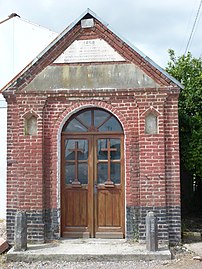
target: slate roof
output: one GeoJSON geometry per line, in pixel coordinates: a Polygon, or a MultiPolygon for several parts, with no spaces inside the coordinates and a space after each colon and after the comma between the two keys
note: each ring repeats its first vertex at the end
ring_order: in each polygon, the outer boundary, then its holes
{"type": "Polygon", "coordinates": [[[169,74],[162,68],[132,44],[118,34],[105,22],[95,14],[92,10],[88,9],[85,12],[72,23],[62,32],[39,54],[16,76],[6,85],[0,90],[0,92],[3,92],[7,90],[7,89],[14,88],[19,86],[21,82],[21,78],[36,64],[47,54],[52,47],[56,46],[59,41],[63,38],[64,38],[66,34],[74,28],[82,19],[93,18],[97,20],[102,24],[114,34],[128,46],[150,65],[152,69],[156,69],[159,75],[159,73],[177,87],[182,88],[183,88],[183,85],[177,80],[169,74]]]}

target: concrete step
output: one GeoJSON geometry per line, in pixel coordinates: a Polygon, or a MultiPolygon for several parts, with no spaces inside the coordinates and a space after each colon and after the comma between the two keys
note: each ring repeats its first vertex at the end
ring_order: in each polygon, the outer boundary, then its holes
{"type": "Polygon", "coordinates": [[[88,260],[99,261],[118,261],[116,260],[124,261],[143,260],[147,261],[152,260],[171,260],[171,254],[167,247],[160,246],[158,251],[154,252],[150,252],[146,250],[146,246],[143,244],[129,242],[123,239],[112,239],[108,240],[104,239],[68,239],[66,240],[59,240],[44,244],[36,245],[28,245],[28,249],[25,251],[14,251],[13,247],[7,254],[7,260],[12,261],[23,261],[27,262],[34,261],[56,260],[71,261],[84,261],[88,260]]]}

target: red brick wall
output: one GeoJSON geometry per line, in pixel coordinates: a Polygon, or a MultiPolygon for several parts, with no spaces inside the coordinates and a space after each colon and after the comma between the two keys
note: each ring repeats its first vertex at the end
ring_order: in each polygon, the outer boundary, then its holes
{"type": "Polygon", "coordinates": [[[75,91],[73,100],[67,100],[72,97],[73,91],[68,91],[58,94],[47,94],[47,96],[38,94],[25,94],[21,93],[17,94],[15,99],[8,99],[9,104],[8,115],[8,159],[11,164],[8,168],[8,209],[24,209],[28,211],[35,210],[53,209],[60,207],[58,193],[60,193],[58,179],[58,172],[60,168],[58,165],[60,131],[67,118],[75,112],[86,107],[94,106],[106,109],[115,115],[119,120],[123,126],[125,137],[125,173],[126,195],[126,207],[155,208],[162,208],[180,206],[179,166],[177,112],[177,95],[169,95],[165,90],[161,89],[157,90],[147,89],[143,95],[141,90],[131,91],[132,90],[120,91],[117,95],[116,91],[96,91],[91,90],[87,91],[80,98],[81,91],[75,91]],[[37,136],[28,136],[24,134],[24,116],[29,110],[38,116],[38,123],[37,136]],[[149,109],[156,112],[158,116],[158,125],[159,133],[153,135],[145,134],[145,116],[149,109]]]}
{"type": "Polygon", "coordinates": [[[173,94],[168,97],[165,106],[165,145],[166,167],[166,187],[167,205],[171,205],[180,206],[180,182],[179,180],[180,176],[179,163],[180,165],[179,158],[179,150],[178,117],[178,103],[177,96],[173,94]]]}
{"type": "MultiPolygon", "coordinates": [[[[172,100],[164,106],[167,94],[160,92],[152,93],[143,100],[141,92],[122,92],[118,97],[116,92],[106,93],[97,91],[94,95],[90,92],[83,95],[83,100],[68,101],[68,94],[59,94],[54,97],[49,96],[46,101],[44,96],[41,97],[36,94],[29,95],[17,94],[16,99],[15,107],[9,106],[8,115],[15,114],[7,119],[9,125],[8,142],[8,160],[14,159],[14,164],[12,164],[12,173],[16,161],[18,169],[15,175],[20,175],[20,180],[14,180],[12,175],[7,178],[12,178],[12,185],[16,181],[17,187],[22,183],[22,188],[19,187],[9,194],[21,195],[19,206],[27,209],[38,208],[43,208],[43,199],[41,191],[37,192],[37,190],[43,188],[43,173],[46,177],[46,182],[45,193],[51,196],[46,198],[46,203],[48,207],[57,207],[56,189],[58,149],[57,150],[58,131],[64,121],[72,112],[87,106],[92,105],[106,109],[113,113],[120,121],[123,126],[125,135],[125,149],[126,193],[128,205],[157,206],[174,205],[179,205],[179,170],[178,141],[177,106],[173,112],[173,109],[177,101],[176,99],[174,105],[172,100]],[[151,135],[145,134],[144,127],[145,113],[150,106],[157,110],[159,114],[158,118],[159,134],[151,135]],[[38,131],[37,136],[30,136],[24,135],[24,119],[23,115],[32,109],[38,116],[38,131]],[[94,98],[100,97],[101,101],[93,101],[94,98]],[[89,97],[93,98],[89,101],[84,100],[89,97]],[[45,163],[45,168],[43,172],[43,163],[45,163]],[[12,122],[9,121],[12,116],[12,122]],[[172,175],[172,182],[170,178],[172,175]],[[166,195],[168,199],[166,202],[166,195]]],[[[8,195],[8,204],[16,205],[8,195]]]]}
{"type": "Polygon", "coordinates": [[[11,182],[12,187],[8,193],[7,199],[8,199],[7,207],[10,208],[16,207],[20,209],[33,209],[31,208],[39,209],[43,208],[43,192],[40,190],[43,189],[43,114],[43,108],[45,99],[38,96],[37,95],[33,96],[16,95],[15,102],[12,106],[8,105],[8,161],[12,163],[9,167],[7,179],[8,183],[8,188],[10,188],[9,182],[11,182]],[[38,116],[38,127],[37,136],[24,135],[24,114],[33,110],[38,116]],[[12,198],[15,197],[16,201],[14,203],[12,198]]]}

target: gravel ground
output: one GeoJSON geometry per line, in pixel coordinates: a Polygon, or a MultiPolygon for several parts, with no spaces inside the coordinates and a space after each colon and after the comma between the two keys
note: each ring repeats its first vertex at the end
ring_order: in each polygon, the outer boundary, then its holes
{"type": "Polygon", "coordinates": [[[155,269],[167,269],[165,268],[172,269],[202,269],[202,262],[193,260],[191,255],[183,255],[183,258],[179,259],[175,259],[171,261],[153,261],[147,262],[141,261],[135,262],[137,261],[113,262],[94,262],[89,261],[83,262],[61,262],[63,261],[57,262],[58,261],[52,262],[48,261],[28,263],[20,262],[13,262],[7,263],[5,260],[5,255],[0,263],[0,268],[3,269],[33,269],[60,269],[64,268],[75,269],[121,269],[146,269],[150,268],[155,269]]]}
{"type": "MultiPolygon", "coordinates": [[[[172,249],[173,254],[175,258],[170,261],[152,261],[148,262],[142,261],[124,261],[110,262],[106,261],[100,262],[91,261],[81,262],[72,262],[56,261],[52,262],[48,261],[42,261],[26,263],[22,262],[6,262],[6,254],[0,255],[0,269],[66,269],[64,268],[73,269],[132,269],[167,269],[165,268],[172,269],[202,269],[202,262],[193,259],[194,254],[190,253],[186,248],[182,247],[177,247],[172,249]]],[[[5,225],[5,221],[0,220],[0,237],[6,238],[5,225]]]]}

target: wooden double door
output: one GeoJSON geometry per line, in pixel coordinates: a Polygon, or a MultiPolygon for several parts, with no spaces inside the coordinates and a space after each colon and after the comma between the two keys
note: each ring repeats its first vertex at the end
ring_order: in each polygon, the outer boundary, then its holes
{"type": "Polygon", "coordinates": [[[123,139],[123,134],[95,133],[91,132],[89,133],[76,134],[66,133],[62,133],[62,166],[61,171],[62,175],[61,180],[61,233],[62,237],[75,238],[124,238],[125,223],[124,186],[123,139]]]}

